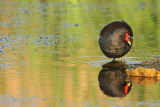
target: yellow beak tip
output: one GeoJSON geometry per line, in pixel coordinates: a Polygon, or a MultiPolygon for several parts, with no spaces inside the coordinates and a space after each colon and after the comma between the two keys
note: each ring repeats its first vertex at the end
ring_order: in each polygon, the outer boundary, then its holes
{"type": "Polygon", "coordinates": [[[129,40],[128,44],[131,45],[131,42],[129,40]]]}
{"type": "Polygon", "coordinates": [[[130,86],[132,84],[128,83],[127,82],[127,86],[130,86]]]}

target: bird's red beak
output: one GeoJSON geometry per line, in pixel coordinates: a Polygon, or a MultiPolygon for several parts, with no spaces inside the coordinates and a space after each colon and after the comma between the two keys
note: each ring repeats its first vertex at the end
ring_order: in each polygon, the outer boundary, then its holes
{"type": "Polygon", "coordinates": [[[128,44],[131,45],[131,43],[129,39],[129,33],[126,33],[126,38],[125,39],[128,44]]]}
{"type": "Polygon", "coordinates": [[[128,90],[131,84],[128,82],[126,86],[124,86],[125,90],[125,94],[128,94],[128,90]]]}

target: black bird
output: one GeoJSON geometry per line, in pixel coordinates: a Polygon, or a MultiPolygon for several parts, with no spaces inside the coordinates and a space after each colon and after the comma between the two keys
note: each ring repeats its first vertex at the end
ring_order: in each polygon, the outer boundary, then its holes
{"type": "Polygon", "coordinates": [[[125,67],[126,65],[120,62],[114,61],[116,62],[111,61],[113,62],[105,63],[107,64],[103,65],[103,69],[100,72],[98,76],[99,86],[102,92],[107,95],[113,97],[124,97],[131,91],[132,83],[131,81],[126,80],[127,78],[126,68],[125,67]]]}
{"type": "Polygon", "coordinates": [[[115,58],[119,58],[123,56],[128,53],[132,46],[133,42],[133,33],[131,28],[127,23],[122,20],[123,21],[116,21],[112,22],[104,27],[101,31],[99,41],[99,45],[102,51],[107,57],[115,59],[115,58]]]}

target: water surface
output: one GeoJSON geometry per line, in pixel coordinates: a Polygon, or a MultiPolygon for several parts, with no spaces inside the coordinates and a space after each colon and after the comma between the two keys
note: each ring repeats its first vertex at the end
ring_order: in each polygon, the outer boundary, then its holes
{"type": "Polygon", "coordinates": [[[147,107],[154,106],[160,106],[160,92],[159,94],[160,85],[156,80],[148,84],[140,84],[132,81],[132,87],[129,93],[124,97],[111,97],[104,94],[99,87],[98,75],[102,69],[101,65],[111,61],[113,59],[106,58],[101,51],[98,44],[99,33],[104,26],[112,21],[124,19],[132,28],[134,35],[134,42],[132,50],[126,55],[123,58],[126,64],[139,64],[143,61],[148,60],[156,60],[160,58],[160,33],[159,26],[160,28],[159,18],[160,2],[156,0],[147,1],[143,0],[139,1],[133,0],[125,1],[121,0],[115,1],[92,0],[87,1],[83,0],[79,1],[74,0],[53,0],[55,1],[47,0],[28,0],[30,1],[22,0],[4,0],[0,2],[0,57],[0,106],[4,106],[19,107],[23,106],[30,107],[73,107],[96,107],[113,106],[120,107],[143,106],[147,107]]]}

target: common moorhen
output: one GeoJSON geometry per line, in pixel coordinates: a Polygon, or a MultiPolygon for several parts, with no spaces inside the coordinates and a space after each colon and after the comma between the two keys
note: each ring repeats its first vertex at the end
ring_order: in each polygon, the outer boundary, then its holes
{"type": "Polygon", "coordinates": [[[112,22],[104,27],[101,31],[99,41],[99,45],[102,51],[107,57],[115,59],[115,58],[119,58],[123,56],[128,53],[132,46],[133,42],[133,33],[131,28],[127,23],[122,20],[123,21],[116,21],[112,22]]]}
{"type": "Polygon", "coordinates": [[[114,64],[115,66],[120,62],[110,62],[106,64],[109,66],[104,67],[100,72],[98,76],[99,86],[102,92],[107,95],[113,97],[124,97],[131,91],[132,83],[133,82],[129,81],[126,80],[127,76],[126,69],[122,67],[112,67],[114,64]]]}

